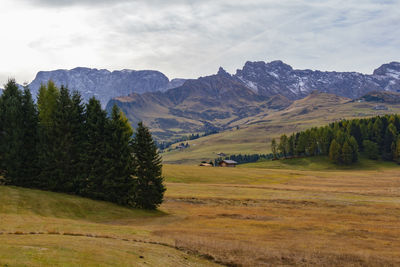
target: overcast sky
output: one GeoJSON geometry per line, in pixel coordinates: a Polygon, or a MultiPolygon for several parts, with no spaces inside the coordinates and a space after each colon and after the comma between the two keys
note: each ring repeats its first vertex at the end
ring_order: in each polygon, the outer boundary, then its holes
{"type": "Polygon", "coordinates": [[[355,71],[370,73],[383,63],[400,60],[400,0],[325,0],[181,0],[0,0],[0,84],[4,84],[8,77],[15,77],[19,83],[30,82],[39,70],[68,69],[79,66],[95,68],[118,69],[153,69],[161,71],[170,78],[182,77],[191,78],[216,73],[220,65],[232,74],[247,61],[269,61],[280,59],[296,68],[344,71],[355,71]]]}

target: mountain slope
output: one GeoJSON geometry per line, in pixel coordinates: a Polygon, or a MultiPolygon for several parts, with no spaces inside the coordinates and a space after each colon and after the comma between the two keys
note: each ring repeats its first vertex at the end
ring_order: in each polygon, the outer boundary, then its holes
{"type": "MultiPolygon", "coordinates": [[[[382,92],[393,92],[400,91],[400,63],[394,62],[383,65],[374,71],[373,75],[369,75],[353,72],[326,72],[307,70],[296,70],[281,61],[273,61],[268,63],[262,62],[247,62],[242,69],[231,75],[221,68],[216,75],[187,80],[182,86],[163,92],[146,93],[141,95],[137,94],[115,98],[108,103],[107,108],[111,109],[112,105],[116,104],[123,110],[134,125],[141,120],[148,124],[158,140],[170,140],[184,134],[214,130],[225,130],[251,122],[256,117],[263,117],[278,110],[286,109],[293,100],[301,99],[311,95],[314,91],[327,93],[350,99],[356,99],[371,91],[382,92]]],[[[320,99],[321,102],[313,105],[325,105],[325,99],[320,99]]],[[[298,111],[308,113],[308,107],[298,111]]]]}
{"type": "MultiPolygon", "coordinates": [[[[259,95],[245,86],[221,68],[216,75],[198,78],[194,80],[187,80],[182,86],[162,92],[139,94],[132,94],[126,97],[120,97],[114,99],[108,103],[107,108],[109,111],[115,103],[125,112],[132,123],[136,124],[139,120],[143,120],[151,128],[154,135],[160,139],[165,139],[176,135],[197,132],[204,132],[229,128],[236,121],[262,113],[267,112],[269,105],[273,106],[275,103],[268,103],[268,98],[259,95]]],[[[284,101],[284,97],[275,104],[279,107],[285,106],[284,101]]]]}
{"type": "Polygon", "coordinates": [[[92,96],[96,96],[101,102],[104,107],[112,97],[127,95],[131,93],[140,93],[161,91],[182,85],[185,79],[174,79],[170,81],[165,75],[158,71],[146,70],[136,71],[132,70],[110,71],[103,69],[102,70],[78,67],[70,70],[65,70],[43,71],[38,72],[34,80],[28,85],[35,97],[42,82],[46,84],[48,80],[53,80],[59,86],[64,85],[68,86],[71,90],[78,90],[86,101],[92,96]]]}
{"type": "Polygon", "coordinates": [[[358,101],[376,102],[394,104],[400,104],[400,93],[385,91],[377,91],[379,92],[373,91],[375,92],[371,92],[361,97],[358,101]]]}
{"type": "Polygon", "coordinates": [[[282,110],[270,110],[268,112],[240,120],[235,122],[238,127],[234,127],[221,132],[194,140],[188,141],[190,147],[182,150],[173,149],[175,145],[163,153],[163,159],[165,163],[190,164],[197,164],[203,160],[209,161],[219,157],[217,153],[222,152],[228,155],[233,154],[257,154],[270,153],[270,143],[272,138],[277,138],[284,133],[290,134],[294,132],[306,129],[311,127],[324,125],[334,121],[346,118],[360,118],[393,113],[400,113],[400,104],[384,103],[388,110],[377,110],[373,108],[380,102],[360,102],[330,94],[315,91],[306,98],[294,101],[289,107],[282,110]]]}

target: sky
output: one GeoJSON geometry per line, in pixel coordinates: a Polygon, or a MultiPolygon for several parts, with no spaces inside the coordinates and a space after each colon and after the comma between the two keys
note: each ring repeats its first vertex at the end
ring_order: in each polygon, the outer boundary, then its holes
{"type": "Polygon", "coordinates": [[[400,0],[241,0],[0,0],[0,86],[13,77],[20,83],[31,82],[39,70],[70,69],[78,66],[110,70],[129,69],[149,69],[161,71],[170,78],[195,78],[216,73],[220,65],[232,74],[247,61],[264,61],[281,60],[297,69],[314,69],[370,73],[381,64],[400,60],[400,0]]]}

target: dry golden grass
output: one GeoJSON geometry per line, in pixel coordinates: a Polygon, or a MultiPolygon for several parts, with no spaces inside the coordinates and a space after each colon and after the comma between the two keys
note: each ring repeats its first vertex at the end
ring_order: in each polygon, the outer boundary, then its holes
{"type": "Polygon", "coordinates": [[[94,266],[112,265],[121,266],[161,265],[170,266],[197,266],[212,265],[218,262],[235,266],[400,266],[400,168],[395,165],[376,165],[380,169],[327,171],[313,170],[252,168],[202,168],[194,166],[166,165],[164,171],[167,185],[166,200],[158,212],[146,212],[122,208],[108,203],[93,201],[66,195],[4,186],[0,187],[0,264],[17,265],[48,266],[58,265],[69,266],[77,265],[94,266]]]}
{"type": "MultiPolygon", "coordinates": [[[[400,264],[400,168],[393,167],[374,171],[329,171],[273,170],[263,169],[265,182],[258,176],[253,181],[244,179],[235,184],[225,178],[233,170],[218,168],[218,172],[226,172],[226,176],[220,173],[214,177],[213,183],[200,178],[198,182],[194,182],[197,171],[195,167],[187,183],[181,181],[168,184],[167,202],[163,206],[163,210],[181,217],[180,221],[153,230],[156,235],[175,239],[177,245],[189,248],[214,257],[229,263],[248,266],[268,265],[331,266],[395,266],[400,264]],[[275,178],[279,172],[282,179],[275,178]]],[[[173,171],[166,169],[166,176],[177,181],[175,173],[182,167],[185,171],[188,166],[175,166],[173,171]]],[[[244,175],[251,176],[253,169],[242,169],[244,175]]],[[[203,171],[198,177],[209,171],[203,171]]]]}

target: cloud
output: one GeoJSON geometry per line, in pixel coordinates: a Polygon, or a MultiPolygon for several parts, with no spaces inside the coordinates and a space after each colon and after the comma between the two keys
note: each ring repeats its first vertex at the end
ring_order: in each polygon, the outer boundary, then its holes
{"type": "Polygon", "coordinates": [[[89,6],[108,5],[114,5],[118,3],[128,2],[130,0],[18,0],[24,2],[28,4],[41,6],[50,7],[69,7],[79,5],[89,6]]]}
{"type": "Polygon", "coordinates": [[[92,0],[4,0],[8,5],[0,13],[0,23],[6,26],[8,21],[18,18],[3,35],[9,35],[16,43],[0,43],[0,72],[26,73],[17,79],[31,80],[36,72],[43,69],[70,68],[81,66],[114,69],[157,69],[172,77],[195,77],[215,73],[220,65],[232,73],[248,60],[268,60],[281,59],[297,68],[306,68],[326,70],[371,72],[382,63],[400,60],[400,30],[399,1],[347,0],[279,0],[249,0],[245,1],[233,0],[204,1],[186,0],[92,0]],[[26,64],[14,62],[13,58],[22,56],[26,64]]]}

